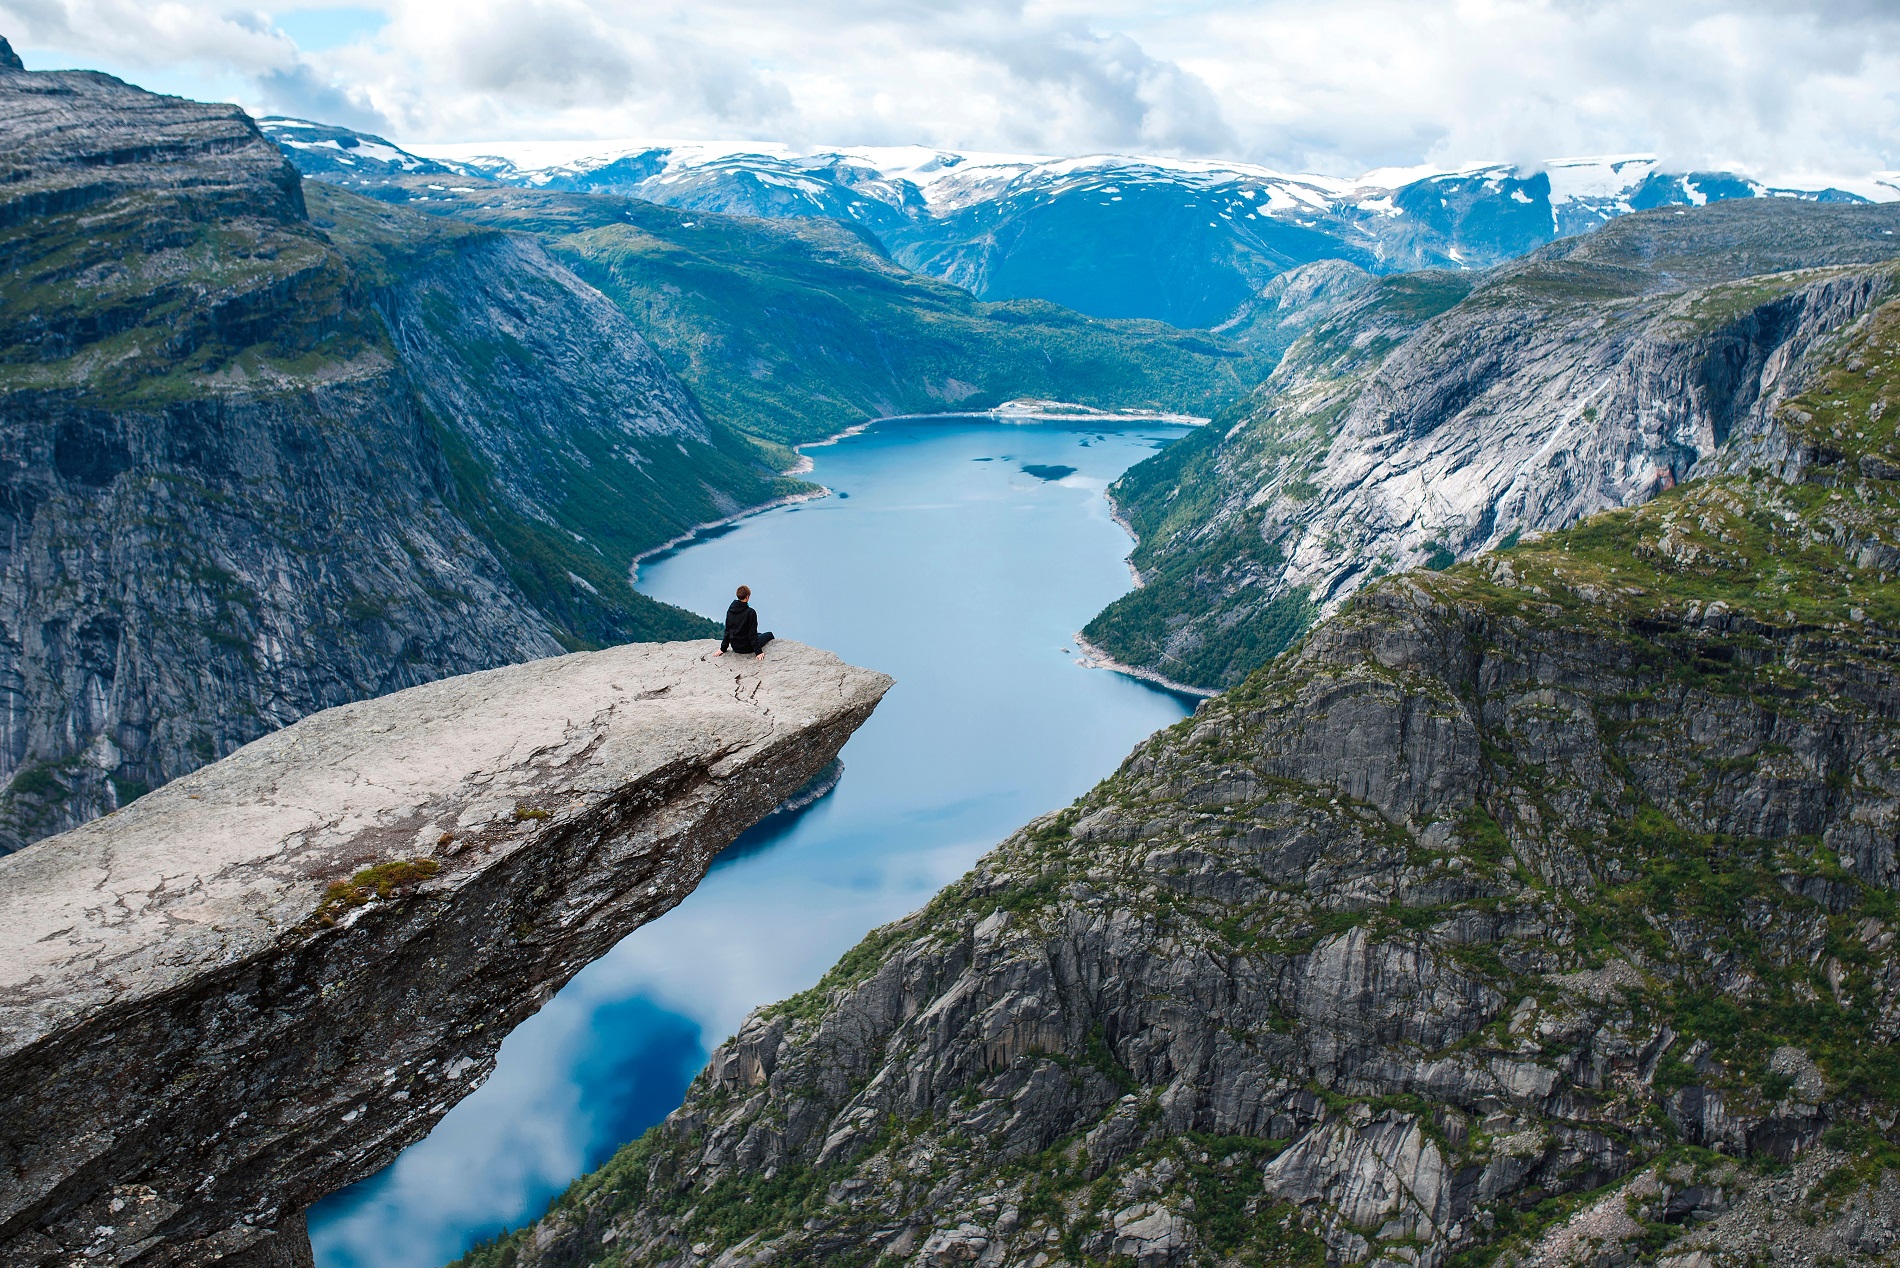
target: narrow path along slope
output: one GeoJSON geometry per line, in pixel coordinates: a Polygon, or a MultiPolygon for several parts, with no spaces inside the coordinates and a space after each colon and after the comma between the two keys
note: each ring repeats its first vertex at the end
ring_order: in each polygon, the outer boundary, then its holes
{"type": "Polygon", "coordinates": [[[501,1039],[575,972],[629,931],[675,906],[700,880],[712,855],[829,763],[892,682],[798,643],[776,643],[771,661],[713,661],[711,642],[627,645],[455,678],[314,715],[93,823],[0,859],[0,1263],[49,1264],[81,1255],[98,1264],[308,1263],[302,1213],[312,1201],[382,1167],[485,1077],[501,1039]]]}

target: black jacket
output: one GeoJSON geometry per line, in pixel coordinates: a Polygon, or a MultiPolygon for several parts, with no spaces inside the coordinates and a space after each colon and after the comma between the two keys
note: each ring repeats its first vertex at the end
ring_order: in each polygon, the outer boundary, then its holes
{"type": "Polygon", "coordinates": [[[758,652],[758,614],[745,601],[735,599],[729,607],[725,620],[725,626],[720,651],[758,652]]]}

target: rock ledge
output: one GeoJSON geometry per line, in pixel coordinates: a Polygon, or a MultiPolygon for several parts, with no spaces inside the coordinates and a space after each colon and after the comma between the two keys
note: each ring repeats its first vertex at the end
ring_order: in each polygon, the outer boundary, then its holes
{"type": "Polygon", "coordinates": [[[504,1035],[585,964],[689,894],[718,850],[829,763],[892,681],[784,640],[769,659],[713,660],[711,642],[628,645],[455,678],[315,714],[102,819],[0,859],[0,1263],[307,1263],[302,1213],[312,1201],[379,1169],[482,1080],[504,1035]]]}

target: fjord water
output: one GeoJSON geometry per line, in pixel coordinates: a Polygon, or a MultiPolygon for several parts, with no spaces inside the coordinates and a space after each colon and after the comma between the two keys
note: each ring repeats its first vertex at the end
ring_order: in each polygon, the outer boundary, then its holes
{"type": "Polygon", "coordinates": [[[887,423],[812,451],[814,473],[835,495],[765,512],[711,532],[640,569],[643,593],[719,618],[739,582],[752,585],[762,627],[894,675],[897,685],[843,752],[845,774],[834,790],[800,811],[775,815],[738,840],[682,906],[624,939],[505,1041],[493,1076],[385,1172],[318,1205],[309,1223],[322,1268],[434,1268],[480,1239],[539,1215],[553,1194],[674,1108],[711,1047],[732,1032],[751,1008],[806,988],[869,929],[914,909],[1020,824],[1068,802],[1110,772],[1142,736],[1185,715],[1187,701],[1126,677],[1078,666],[1072,633],[1128,586],[1128,537],[1112,520],[1102,490],[1117,474],[1185,430],[1155,425],[1106,430],[960,419],[887,423]]]}

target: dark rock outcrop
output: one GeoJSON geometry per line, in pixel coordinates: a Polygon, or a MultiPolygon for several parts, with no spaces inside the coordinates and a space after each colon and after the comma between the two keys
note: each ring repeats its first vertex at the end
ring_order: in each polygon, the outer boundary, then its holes
{"type": "Polygon", "coordinates": [[[90,824],[0,860],[0,1264],[307,1264],[302,1214],[311,1202],[383,1167],[486,1076],[502,1038],[580,968],[691,892],[717,851],[829,764],[891,683],[889,678],[783,640],[766,663],[713,661],[711,642],[629,645],[450,679],[309,717],[90,824]]]}

